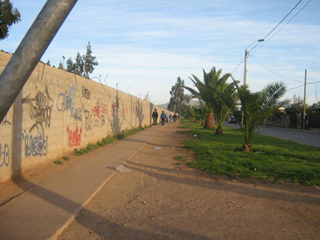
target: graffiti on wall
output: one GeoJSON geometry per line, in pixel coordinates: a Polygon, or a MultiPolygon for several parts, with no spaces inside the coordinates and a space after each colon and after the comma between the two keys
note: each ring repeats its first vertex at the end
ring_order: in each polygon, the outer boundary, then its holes
{"type": "Polygon", "coordinates": [[[32,135],[27,133],[25,129],[24,132],[22,134],[23,140],[24,138],[25,153],[25,157],[34,156],[44,156],[47,154],[48,146],[48,136],[44,137],[43,133],[41,132],[37,132],[39,133],[35,136],[32,135]]]}
{"type": "Polygon", "coordinates": [[[75,107],[76,99],[76,91],[75,87],[71,87],[63,93],[58,94],[56,106],[59,112],[71,111],[70,112],[71,117],[77,121],[82,121],[82,109],[81,107],[77,108],[75,107]]]}
{"type": "Polygon", "coordinates": [[[26,129],[22,134],[24,149],[25,157],[34,156],[44,156],[47,154],[48,144],[48,136],[45,136],[44,127],[51,127],[51,118],[54,100],[51,97],[48,90],[48,87],[46,86],[44,91],[38,91],[34,97],[31,97],[31,93],[21,100],[21,103],[29,106],[29,115],[31,120],[33,120],[33,124],[27,133],[26,129]]]}
{"type": "Polygon", "coordinates": [[[82,128],[82,127],[79,128],[78,124],[75,129],[76,130],[71,130],[69,125],[67,128],[68,138],[68,146],[71,147],[80,146],[81,144],[82,128]]]}
{"type": "Polygon", "coordinates": [[[72,108],[71,111],[71,117],[77,121],[82,121],[82,109],[80,108],[72,108]]]}
{"type": "Polygon", "coordinates": [[[31,94],[28,94],[27,97],[26,97],[21,100],[22,104],[27,104],[29,107],[29,115],[32,121],[34,119],[34,123],[29,130],[30,133],[35,127],[38,131],[40,131],[44,134],[44,127],[50,127],[51,123],[51,117],[53,106],[53,100],[50,96],[47,86],[46,85],[45,91],[38,91],[34,98],[30,97],[31,94]]]}
{"type": "Polygon", "coordinates": [[[76,91],[74,87],[70,87],[69,90],[66,90],[65,93],[60,93],[57,98],[57,102],[56,104],[58,111],[59,111],[63,112],[68,110],[74,107],[75,103],[75,97],[76,91]]]}
{"type": "Polygon", "coordinates": [[[99,119],[100,119],[102,115],[108,115],[108,108],[107,104],[105,104],[103,103],[99,100],[93,108],[92,113],[93,111],[93,116],[99,119]]]}
{"type": "Polygon", "coordinates": [[[109,123],[112,129],[113,135],[115,135],[119,134],[121,129],[122,123],[122,121],[120,121],[119,110],[120,112],[120,101],[119,92],[118,90],[115,99],[115,103],[114,101],[111,105],[112,113],[111,111],[112,118],[109,118],[109,123]]]}
{"type": "Polygon", "coordinates": [[[88,131],[92,130],[92,116],[89,110],[84,110],[85,116],[85,130],[88,131]]]}
{"type": "Polygon", "coordinates": [[[99,128],[105,125],[106,123],[105,116],[99,113],[99,115],[96,111],[95,113],[93,108],[92,112],[92,114],[90,110],[85,109],[84,111],[85,119],[85,130],[88,131],[92,130],[94,127],[99,128]]]}
{"type": "Polygon", "coordinates": [[[128,105],[123,103],[122,104],[122,115],[123,119],[127,117],[126,116],[128,115],[128,105]]]}
{"type": "Polygon", "coordinates": [[[0,126],[1,124],[4,125],[6,124],[11,125],[11,121],[10,123],[7,119],[7,114],[2,121],[1,123],[0,121],[0,126]]]}
{"type": "Polygon", "coordinates": [[[10,162],[10,150],[8,145],[6,144],[1,144],[0,142],[0,167],[5,166],[3,165],[8,166],[10,162]]]}
{"type": "Polygon", "coordinates": [[[90,90],[88,89],[84,86],[82,86],[82,97],[87,98],[85,99],[90,99],[90,94],[91,96],[90,90]]]}

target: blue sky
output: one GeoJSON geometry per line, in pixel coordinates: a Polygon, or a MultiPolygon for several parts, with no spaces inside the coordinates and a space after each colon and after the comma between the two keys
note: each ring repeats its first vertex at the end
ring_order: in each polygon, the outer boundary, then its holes
{"type": "MultiPolygon", "coordinates": [[[[243,82],[244,65],[243,60],[246,47],[250,52],[247,65],[247,83],[252,91],[258,91],[271,82],[285,81],[288,89],[285,97],[291,99],[295,94],[303,98],[305,70],[308,69],[307,101],[309,105],[320,100],[320,0],[302,0],[295,10],[268,36],[272,30],[291,10],[299,0],[188,0],[130,0],[93,0],[89,1],[79,0],[42,57],[43,62],[50,60],[51,65],[58,66],[63,56],[74,60],[78,52],[85,54],[87,45],[90,40],[93,53],[99,63],[91,76],[94,80],[104,82],[109,86],[143,99],[149,93],[150,101],[156,104],[162,104],[168,102],[170,98],[169,92],[180,76],[185,82],[185,86],[194,87],[189,77],[193,74],[203,80],[203,68],[207,73],[213,67],[221,69],[223,74],[232,73],[235,78],[243,82]],[[251,51],[257,40],[265,37],[265,41],[251,51]]],[[[20,12],[22,21],[10,28],[9,37],[0,41],[0,49],[13,53],[16,49],[46,1],[42,0],[27,1],[23,0],[10,0],[20,12]]]]}

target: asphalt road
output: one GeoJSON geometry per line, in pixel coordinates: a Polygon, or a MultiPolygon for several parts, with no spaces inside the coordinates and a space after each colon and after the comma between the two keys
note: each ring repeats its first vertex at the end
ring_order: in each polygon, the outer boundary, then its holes
{"type": "MultiPolygon", "coordinates": [[[[260,126],[258,133],[269,136],[271,136],[287,140],[291,140],[298,143],[320,147],[320,132],[313,132],[294,129],[277,128],[264,126],[260,126]]],[[[226,122],[224,125],[227,126],[235,128],[239,128],[239,124],[230,124],[226,122]]]]}

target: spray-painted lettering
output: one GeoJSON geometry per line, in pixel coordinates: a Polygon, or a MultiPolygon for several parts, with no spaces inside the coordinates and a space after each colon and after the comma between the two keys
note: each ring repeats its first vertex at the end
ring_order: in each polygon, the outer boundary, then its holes
{"type": "Polygon", "coordinates": [[[6,144],[2,145],[0,142],[0,167],[5,166],[3,165],[8,166],[10,162],[10,150],[8,145],[6,144]]]}
{"type": "Polygon", "coordinates": [[[75,93],[75,88],[71,87],[70,86],[69,90],[66,90],[65,94],[61,93],[58,95],[57,99],[57,103],[56,105],[58,110],[63,112],[68,110],[74,108],[75,102],[75,97],[76,91],[75,93]]]}
{"type": "Polygon", "coordinates": [[[30,133],[30,137],[25,130],[24,131],[22,134],[23,140],[24,138],[25,153],[25,157],[31,156],[38,156],[36,155],[44,156],[47,154],[48,146],[48,136],[44,139],[42,132],[38,132],[37,136],[33,137],[30,133]]]}
{"type": "Polygon", "coordinates": [[[92,118],[91,114],[89,110],[84,110],[85,116],[85,127],[86,131],[92,130],[92,118]]]}
{"type": "Polygon", "coordinates": [[[94,106],[93,109],[93,116],[99,119],[100,119],[100,113],[101,105],[96,105],[98,106],[94,106]]]}
{"type": "Polygon", "coordinates": [[[108,106],[107,105],[102,103],[101,106],[101,113],[105,115],[108,115],[108,106]]]}
{"type": "Polygon", "coordinates": [[[35,121],[35,122],[29,130],[30,132],[36,127],[39,132],[39,126],[41,129],[42,133],[44,133],[44,127],[50,127],[51,121],[51,115],[53,107],[53,99],[50,97],[47,86],[44,92],[39,91],[34,98],[30,97],[31,93],[25,98],[22,99],[22,104],[28,104],[30,108],[30,118],[35,121]]]}
{"type": "Polygon", "coordinates": [[[71,111],[71,117],[73,118],[77,121],[82,121],[82,109],[80,108],[72,108],[71,111]]]}
{"type": "Polygon", "coordinates": [[[88,89],[84,86],[82,86],[82,97],[87,98],[85,99],[90,99],[90,94],[91,96],[90,90],[88,89]]]}
{"type": "Polygon", "coordinates": [[[82,127],[79,128],[78,125],[77,125],[74,131],[70,129],[69,125],[67,128],[68,138],[68,145],[69,147],[80,146],[81,144],[82,127]]]}

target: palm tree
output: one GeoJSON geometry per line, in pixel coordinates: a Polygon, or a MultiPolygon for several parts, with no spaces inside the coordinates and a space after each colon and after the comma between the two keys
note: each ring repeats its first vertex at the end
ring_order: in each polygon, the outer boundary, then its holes
{"type": "Polygon", "coordinates": [[[207,116],[205,128],[209,128],[214,127],[214,121],[213,112],[215,112],[215,116],[217,120],[218,126],[217,131],[216,129],[216,134],[222,133],[222,125],[226,117],[229,112],[229,108],[227,106],[222,100],[218,98],[218,92],[223,92],[228,85],[226,82],[231,75],[230,74],[226,74],[221,77],[222,69],[217,71],[214,66],[208,74],[203,70],[204,75],[204,79],[202,83],[194,74],[192,79],[190,78],[198,90],[198,91],[186,86],[184,88],[191,92],[193,98],[197,98],[203,100],[209,109],[209,113],[207,116]],[[213,122],[210,126],[207,125],[210,121],[213,122]]]}
{"type": "Polygon", "coordinates": [[[204,128],[213,128],[215,127],[215,123],[213,115],[213,109],[211,105],[209,104],[210,100],[209,86],[210,82],[206,72],[203,69],[204,82],[203,82],[198,78],[194,75],[192,73],[193,79],[191,77],[190,79],[194,84],[196,86],[197,90],[195,90],[189,87],[185,86],[183,87],[186,89],[191,93],[191,97],[193,98],[197,98],[203,100],[207,106],[209,110],[206,119],[205,123],[204,128]]]}
{"type": "Polygon", "coordinates": [[[211,104],[213,107],[215,114],[216,120],[218,125],[215,134],[223,134],[223,129],[222,127],[225,120],[228,114],[231,112],[230,109],[223,100],[220,96],[222,95],[227,96],[228,96],[234,92],[234,83],[228,84],[227,81],[231,74],[226,74],[221,77],[221,68],[218,72],[213,68],[209,74],[211,79],[215,79],[211,82],[214,84],[210,85],[210,86],[212,94],[211,104]]]}
{"type": "Polygon", "coordinates": [[[245,141],[242,147],[242,151],[253,151],[251,144],[252,139],[254,134],[258,128],[267,118],[269,116],[282,106],[286,105],[290,101],[286,100],[281,102],[277,101],[285,94],[286,90],[285,84],[283,82],[277,83],[268,84],[263,90],[254,93],[250,91],[247,85],[242,86],[238,86],[238,82],[233,79],[236,87],[236,93],[233,97],[228,99],[226,98],[224,99],[226,103],[234,113],[234,114],[238,120],[242,119],[240,126],[240,128],[244,136],[245,141]],[[241,105],[241,111],[237,111],[237,104],[238,106],[237,97],[240,101],[241,105]]]}

